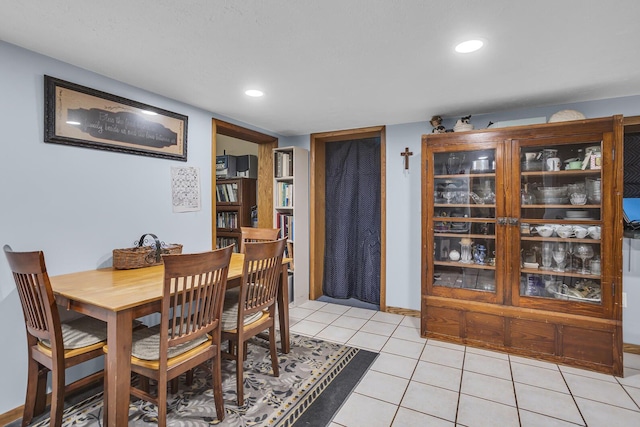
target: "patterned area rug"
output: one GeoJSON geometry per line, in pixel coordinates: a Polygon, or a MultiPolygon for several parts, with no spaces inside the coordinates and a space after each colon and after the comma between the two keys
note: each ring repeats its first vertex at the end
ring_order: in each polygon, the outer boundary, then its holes
{"type": "MultiPolygon", "coordinates": [[[[192,386],[185,386],[184,377],[180,377],[179,392],[168,396],[169,406],[167,424],[171,426],[275,426],[290,427],[309,409],[327,387],[341,390],[346,397],[375,358],[376,354],[367,351],[302,336],[291,335],[291,352],[287,355],[279,353],[280,377],[272,377],[267,341],[255,337],[249,344],[249,353],[245,362],[245,404],[239,408],[236,404],[235,367],[232,361],[223,360],[223,392],[226,415],[223,423],[217,420],[213,398],[211,378],[204,369],[196,369],[192,386]],[[344,381],[344,388],[339,384],[344,381]]],[[[102,390],[67,408],[63,418],[63,426],[80,426],[101,427],[103,411],[102,390]]],[[[129,413],[129,426],[156,426],[157,409],[155,405],[140,400],[131,402],[129,413]]],[[[50,425],[48,417],[39,421],[32,426],[42,427],[50,425]]],[[[328,422],[339,408],[337,404],[326,417],[328,422]]],[[[329,412],[323,406],[322,413],[329,412]]]]}

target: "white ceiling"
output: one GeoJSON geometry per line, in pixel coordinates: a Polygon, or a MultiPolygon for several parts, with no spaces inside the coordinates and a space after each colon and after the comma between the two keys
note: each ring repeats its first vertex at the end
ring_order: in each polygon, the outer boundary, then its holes
{"type": "Polygon", "coordinates": [[[461,0],[113,0],[1,0],[0,5],[0,39],[129,84],[286,136],[376,125],[427,121],[432,115],[455,116],[640,94],[640,0],[499,0],[483,1],[461,0]],[[486,48],[465,56],[452,51],[457,42],[471,38],[485,38],[486,48]],[[256,100],[242,94],[249,87],[261,88],[266,95],[256,100]]]}

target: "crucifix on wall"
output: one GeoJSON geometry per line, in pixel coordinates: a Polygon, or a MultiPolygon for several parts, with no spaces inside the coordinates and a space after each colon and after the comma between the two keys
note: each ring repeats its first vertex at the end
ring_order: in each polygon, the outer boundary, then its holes
{"type": "Polygon", "coordinates": [[[404,169],[407,170],[409,169],[409,156],[413,156],[413,152],[408,150],[410,149],[407,147],[405,147],[405,151],[400,153],[404,158],[404,169]]]}

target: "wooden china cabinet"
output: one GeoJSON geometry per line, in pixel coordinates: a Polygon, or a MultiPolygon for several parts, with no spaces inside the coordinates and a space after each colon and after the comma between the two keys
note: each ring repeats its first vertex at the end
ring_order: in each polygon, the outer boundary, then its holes
{"type": "Polygon", "coordinates": [[[605,118],[454,133],[422,135],[422,260],[421,333],[425,336],[512,353],[622,376],[622,204],[623,184],[622,115],[605,118]]]}

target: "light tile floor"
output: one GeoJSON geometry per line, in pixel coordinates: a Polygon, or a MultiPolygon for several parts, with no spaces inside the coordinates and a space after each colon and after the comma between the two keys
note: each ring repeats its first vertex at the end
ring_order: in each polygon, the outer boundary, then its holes
{"type": "Polygon", "coordinates": [[[535,360],[419,337],[419,318],[392,314],[314,301],[290,309],[291,332],[311,336],[381,353],[331,422],[330,427],[369,427],[454,426],[477,427],[487,426],[558,427],[580,426],[597,427],[640,427],[640,355],[624,354],[625,377],[621,378],[535,360]]]}

